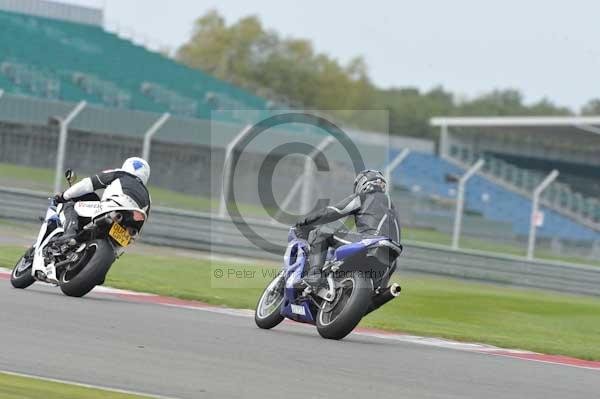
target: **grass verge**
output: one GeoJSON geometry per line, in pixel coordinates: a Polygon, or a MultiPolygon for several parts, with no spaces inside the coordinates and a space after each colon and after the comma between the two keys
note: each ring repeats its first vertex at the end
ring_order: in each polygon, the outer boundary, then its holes
{"type": "MultiPolygon", "coordinates": [[[[26,167],[9,164],[0,163],[0,183],[4,186],[9,187],[41,191],[50,193],[53,189],[54,175],[54,171],[43,168],[26,167]]],[[[185,194],[162,188],[151,186],[149,188],[155,206],[159,206],[201,212],[215,212],[219,207],[219,201],[214,199],[185,194]]],[[[265,210],[257,206],[240,204],[240,211],[245,215],[256,217],[267,217],[268,215],[265,210]]],[[[78,176],[82,178],[86,176],[78,176]]]]}
{"type": "MultiPolygon", "coordinates": [[[[503,347],[523,349],[552,354],[559,354],[600,361],[600,298],[567,295],[441,278],[407,275],[400,278],[404,290],[399,298],[368,316],[362,322],[362,326],[458,340],[486,343],[503,347]]],[[[253,309],[259,296],[276,269],[271,266],[245,265],[180,257],[168,257],[126,254],[113,267],[107,278],[107,285],[119,288],[148,292],[232,307],[253,309]],[[222,278],[215,277],[216,270],[222,271],[222,278]]],[[[0,247],[0,267],[11,267],[24,250],[14,247],[0,247]]]]}
{"type": "Polygon", "coordinates": [[[83,387],[64,383],[52,382],[40,379],[11,375],[0,372],[0,398],[5,399],[79,399],[83,398],[90,399],[141,399],[147,397],[83,387]]]}

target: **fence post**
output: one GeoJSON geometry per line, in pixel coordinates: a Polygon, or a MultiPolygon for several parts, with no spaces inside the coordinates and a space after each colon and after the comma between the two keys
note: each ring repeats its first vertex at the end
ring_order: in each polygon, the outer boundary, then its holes
{"type": "Polygon", "coordinates": [[[484,159],[480,159],[474,164],[473,164],[459,180],[454,224],[452,240],[452,249],[456,250],[459,249],[459,242],[461,233],[463,212],[464,206],[464,202],[465,188],[468,181],[475,173],[477,173],[485,163],[484,159]]]}
{"type": "Polygon", "coordinates": [[[145,132],[143,145],[142,158],[149,162],[150,156],[151,146],[151,142],[153,137],[163,126],[169,119],[171,115],[169,113],[165,113],[145,132]]]}
{"type": "MultiPolygon", "coordinates": [[[[288,207],[290,203],[297,194],[301,187],[304,186],[304,180],[306,177],[306,167],[307,163],[316,156],[319,152],[327,148],[333,141],[333,137],[328,137],[321,142],[312,152],[307,155],[307,160],[305,160],[305,171],[302,178],[297,179],[285,198],[274,218],[277,220],[280,216],[284,209],[288,207]]],[[[302,206],[301,204],[301,212],[302,210],[302,206]]],[[[304,197],[304,192],[302,194],[304,197]]]]}
{"type": "Polygon", "coordinates": [[[387,191],[391,194],[393,187],[392,174],[395,169],[400,166],[400,165],[407,157],[411,153],[410,149],[405,148],[395,157],[389,165],[387,165],[384,171],[384,176],[387,182],[387,191]]]}
{"type": "Polygon", "coordinates": [[[59,136],[57,152],[57,157],[55,175],[54,192],[61,192],[62,181],[64,170],[64,164],[67,142],[69,125],[80,113],[87,105],[86,101],[82,101],[76,105],[65,118],[59,117],[54,119],[58,122],[60,131],[59,132],[59,136]]]}
{"type": "Polygon", "coordinates": [[[231,142],[227,144],[225,151],[225,158],[224,162],[223,173],[219,211],[219,217],[225,217],[227,204],[229,200],[233,187],[233,176],[231,168],[232,168],[234,151],[239,142],[251,132],[252,125],[246,125],[231,142]]]}
{"type": "Polygon", "coordinates": [[[335,141],[334,137],[330,136],[320,142],[317,146],[308,156],[305,160],[303,177],[301,181],[303,186],[301,200],[300,212],[303,214],[307,214],[310,210],[311,194],[313,190],[314,166],[314,160],[316,156],[327,148],[335,141]]]}
{"type": "Polygon", "coordinates": [[[527,254],[527,259],[532,260],[534,257],[537,223],[536,225],[536,217],[538,213],[539,209],[539,200],[542,193],[554,180],[558,177],[559,173],[557,170],[553,170],[535,189],[533,193],[532,210],[530,220],[530,226],[528,243],[527,254]]]}
{"type": "Polygon", "coordinates": [[[449,143],[448,126],[444,122],[440,127],[439,153],[441,159],[446,159],[449,157],[449,153],[448,149],[449,143]]]}
{"type": "Polygon", "coordinates": [[[0,100],[2,98],[4,94],[4,90],[2,89],[0,89],[0,100]]]}

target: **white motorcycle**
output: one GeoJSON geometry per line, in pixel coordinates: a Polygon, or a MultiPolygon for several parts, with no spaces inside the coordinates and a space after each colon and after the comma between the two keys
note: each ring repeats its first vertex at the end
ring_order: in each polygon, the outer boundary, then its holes
{"type": "MultiPolygon", "coordinates": [[[[27,288],[37,280],[59,286],[66,296],[81,297],[87,294],[96,286],[104,283],[105,277],[113,263],[139,236],[148,215],[128,196],[124,194],[120,188],[110,186],[105,190],[102,201],[95,193],[76,199],[75,209],[80,219],[80,225],[85,225],[78,234],[75,246],[71,237],[64,237],[65,216],[63,212],[63,204],[57,204],[52,199],[35,243],[18,261],[11,274],[11,282],[13,287],[21,289],[27,288]]],[[[65,176],[70,186],[76,179],[72,170],[67,170],[65,176]]]]}

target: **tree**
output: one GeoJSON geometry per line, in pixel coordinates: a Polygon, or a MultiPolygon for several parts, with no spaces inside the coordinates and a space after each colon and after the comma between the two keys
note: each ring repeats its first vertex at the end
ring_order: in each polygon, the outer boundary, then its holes
{"type": "Polygon", "coordinates": [[[178,50],[177,55],[178,60],[194,68],[199,68],[212,75],[253,90],[258,93],[268,94],[281,102],[318,108],[358,108],[367,103],[369,96],[374,89],[368,78],[367,65],[361,57],[355,58],[346,65],[342,65],[336,60],[324,54],[316,54],[310,40],[283,38],[274,32],[266,31],[256,16],[246,17],[228,27],[223,18],[215,11],[210,11],[196,21],[191,39],[178,50]]]}
{"type": "Polygon", "coordinates": [[[582,107],[581,114],[584,115],[592,115],[596,116],[600,115],[600,99],[596,98],[589,101],[582,107]]]}
{"type": "MultiPolygon", "coordinates": [[[[230,25],[215,11],[210,11],[196,21],[191,39],[178,50],[177,59],[193,68],[199,68],[212,75],[248,89],[279,104],[327,110],[329,114],[360,128],[377,131],[386,130],[386,123],[356,110],[383,109],[389,112],[389,129],[390,133],[429,138],[434,138],[439,130],[430,128],[429,121],[431,117],[444,115],[485,116],[540,115],[569,115],[573,112],[567,108],[558,106],[545,98],[530,105],[525,104],[521,93],[515,89],[497,89],[469,100],[459,100],[451,93],[440,87],[424,92],[414,88],[400,88],[380,89],[374,86],[369,76],[368,65],[362,57],[356,57],[344,65],[329,55],[316,52],[309,40],[283,37],[276,32],[266,30],[256,16],[245,17],[230,25]]],[[[600,114],[600,98],[589,102],[581,111],[585,114],[600,114]]]]}

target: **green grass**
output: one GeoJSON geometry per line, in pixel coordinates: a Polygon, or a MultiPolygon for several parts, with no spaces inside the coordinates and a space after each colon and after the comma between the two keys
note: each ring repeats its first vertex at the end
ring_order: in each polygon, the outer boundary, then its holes
{"type": "Polygon", "coordinates": [[[39,379],[11,375],[0,372],[0,398],[5,399],[83,399],[130,399],[143,398],[142,396],[132,395],[97,389],[88,388],[67,384],[47,381],[39,379]]]}
{"type": "MultiPolygon", "coordinates": [[[[491,252],[524,257],[526,254],[525,242],[522,247],[480,239],[468,238],[462,238],[459,246],[463,249],[470,249],[488,252],[491,252]]],[[[441,245],[450,246],[451,242],[451,235],[449,234],[429,229],[404,228],[402,232],[404,240],[414,241],[441,245]]],[[[535,254],[536,258],[582,264],[600,266],[600,260],[593,260],[584,258],[569,256],[561,256],[545,250],[537,250],[535,254]]]]}
{"type": "MultiPolygon", "coordinates": [[[[49,169],[41,168],[25,167],[8,164],[0,163],[0,180],[6,185],[10,184],[13,187],[40,190],[50,192],[52,191],[54,179],[54,171],[49,169]]],[[[160,188],[150,187],[151,192],[153,199],[157,205],[168,207],[179,208],[197,211],[209,211],[219,205],[214,200],[186,195],[160,188]]]]}
{"type": "Polygon", "coordinates": [[[3,219],[0,219],[0,226],[20,231],[28,232],[32,231],[37,228],[38,229],[39,229],[39,225],[27,224],[15,221],[3,219]]]}
{"type": "Polygon", "coordinates": [[[51,189],[54,181],[54,171],[48,169],[40,168],[26,167],[3,163],[0,163],[0,179],[5,180],[14,180],[16,185],[23,188],[29,188],[32,182],[37,185],[51,189]]]}
{"type": "MultiPolygon", "coordinates": [[[[54,175],[54,171],[49,169],[18,166],[10,164],[0,163],[0,181],[1,185],[16,188],[44,191],[49,193],[53,190],[54,175]]],[[[183,209],[188,210],[202,212],[212,212],[218,209],[219,205],[219,201],[209,198],[184,194],[170,190],[158,187],[150,186],[149,189],[155,206],[183,209]]],[[[244,215],[256,217],[267,217],[267,212],[260,207],[242,204],[239,211],[244,215]]]]}
{"type": "MultiPolygon", "coordinates": [[[[399,298],[365,318],[361,325],[396,331],[468,341],[487,343],[503,347],[524,349],[553,354],[560,354],[600,361],[600,298],[576,296],[439,278],[408,275],[401,278],[403,292],[399,298]]],[[[269,278],[276,270],[271,265],[260,267],[253,278],[213,278],[215,270],[256,271],[256,266],[195,259],[125,254],[113,267],[107,278],[107,286],[149,292],[233,307],[253,309],[269,278]]],[[[0,267],[11,267],[22,252],[22,248],[0,247],[0,267]]]]}

